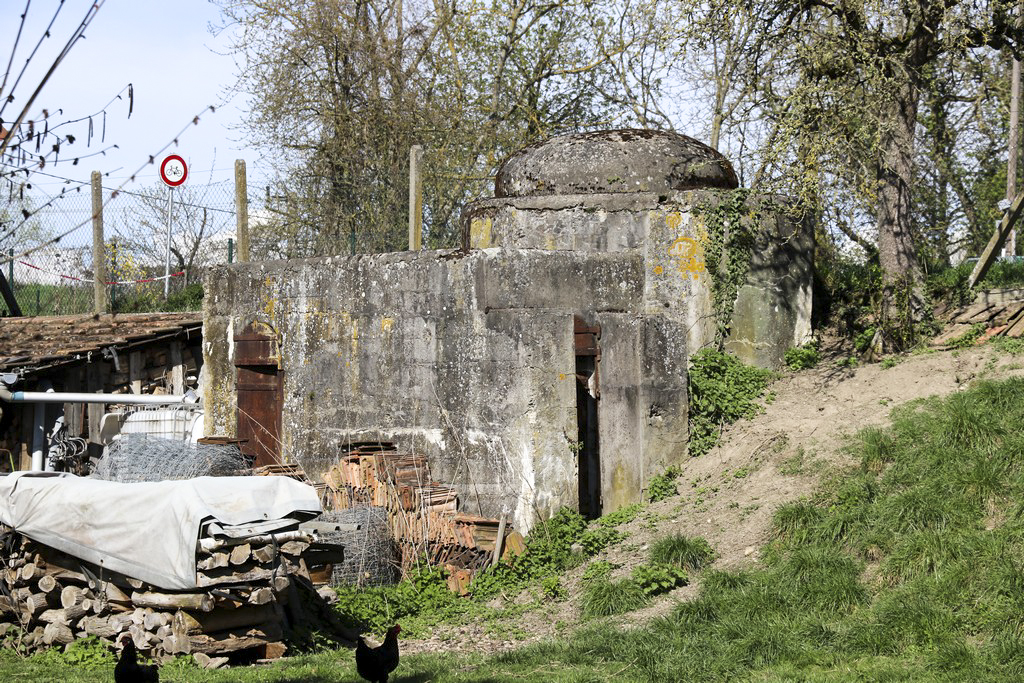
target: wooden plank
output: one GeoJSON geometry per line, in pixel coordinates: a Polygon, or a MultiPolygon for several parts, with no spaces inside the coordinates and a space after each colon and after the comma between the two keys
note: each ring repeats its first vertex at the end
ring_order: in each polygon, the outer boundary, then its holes
{"type": "Polygon", "coordinates": [[[142,394],[142,381],[144,377],[144,369],[142,352],[138,350],[129,351],[129,379],[132,394],[142,394]]]}
{"type": "Polygon", "coordinates": [[[173,395],[180,395],[185,393],[185,369],[182,350],[184,345],[177,341],[171,341],[170,345],[169,362],[170,366],[169,379],[169,392],[173,395]]]}
{"type": "Polygon", "coordinates": [[[1024,189],[1015,198],[1010,208],[1004,215],[981,255],[967,282],[968,288],[973,288],[979,281],[983,279],[988,270],[995,261],[1006,238],[1018,219],[1024,206],[1024,189]]]}
{"type": "Polygon", "coordinates": [[[1006,337],[1018,338],[1024,335],[1024,317],[1021,317],[1008,328],[1004,333],[1006,337]]]}
{"type": "MultiPolygon", "coordinates": [[[[101,445],[100,434],[100,423],[106,407],[104,404],[91,403],[86,406],[88,425],[88,442],[101,445]]],[[[103,385],[100,362],[94,362],[86,364],[86,392],[91,393],[103,393],[103,385]]]]}

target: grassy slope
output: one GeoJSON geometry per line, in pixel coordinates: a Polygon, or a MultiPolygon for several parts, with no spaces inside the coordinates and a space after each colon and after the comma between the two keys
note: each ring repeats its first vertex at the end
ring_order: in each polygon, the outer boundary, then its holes
{"type": "MultiPolygon", "coordinates": [[[[491,658],[426,655],[405,658],[395,681],[606,681],[795,680],[818,681],[889,680],[1018,680],[1024,673],[1024,479],[1024,379],[980,383],[968,391],[906,406],[895,413],[891,429],[864,431],[855,445],[861,465],[830,482],[812,499],[784,506],[776,514],[777,539],[764,552],[763,568],[736,573],[705,570],[698,597],[644,628],[625,631],[608,624],[589,625],[568,640],[538,644],[491,658]]],[[[212,672],[164,667],[162,681],[356,681],[350,650],[295,659],[259,669],[212,672]]],[[[16,661],[0,656],[0,680],[109,681],[111,668],[68,667],[53,657],[16,661]]]]}

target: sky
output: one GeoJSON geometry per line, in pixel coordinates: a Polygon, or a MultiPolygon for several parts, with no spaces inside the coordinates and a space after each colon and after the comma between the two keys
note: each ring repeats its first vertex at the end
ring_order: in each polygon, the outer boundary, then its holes
{"type": "MultiPolygon", "coordinates": [[[[134,92],[134,105],[129,119],[127,95],[107,108],[106,145],[117,144],[105,156],[83,159],[76,167],[67,162],[43,169],[54,175],[87,182],[93,169],[105,173],[104,186],[120,186],[155,154],[158,162],[170,153],[182,155],[189,167],[188,183],[209,183],[232,179],[235,159],[245,159],[251,186],[262,178],[258,154],[244,144],[244,133],[236,129],[244,117],[245,96],[225,97],[237,71],[234,58],[229,52],[230,32],[210,33],[209,25],[221,23],[218,9],[206,0],[105,0],[85,33],[51,77],[31,109],[33,116],[46,107],[52,113],[62,108],[61,120],[95,114],[131,82],[134,92]],[[157,153],[177,136],[179,146],[157,153]],[[188,124],[199,113],[199,125],[188,124]],[[211,104],[217,111],[202,113],[211,104]]],[[[14,93],[23,103],[84,16],[93,0],[67,0],[57,22],[31,62],[29,72],[14,93]]],[[[30,0],[29,16],[13,66],[16,73],[41,35],[57,7],[57,0],[30,0]]],[[[6,59],[14,42],[20,14],[27,0],[2,0],[0,14],[0,54],[6,59]]],[[[146,166],[126,189],[137,189],[158,183],[158,166],[146,166]]],[[[59,192],[63,181],[37,174],[33,181],[37,189],[50,193],[59,192]]],[[[66,158],[86,152],[83,126],[66,158]]],[[[96,118],[91,151],[103,148],[99,141],[101,118],[96,118]]],[[[3,117],[13,118],[11,106],[3,117]]]]}

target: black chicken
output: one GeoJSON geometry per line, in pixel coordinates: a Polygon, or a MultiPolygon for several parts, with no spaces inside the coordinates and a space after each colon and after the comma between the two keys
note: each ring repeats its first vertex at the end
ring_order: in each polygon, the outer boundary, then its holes
{"type": "Polygon", "coordinates": [[[120,658],[115,667],[114,674],[115,683],[159,683],[159,677],[156,665],[140,665],[137,660],[137,651],[131,636],[126,634],[120,638],[123,648],[120,658]]]}
{"type": "Polygon", "coordinates": [[[362,637],[358,638],[355,655],[357,671],[361,677],[372,683],[387,683],[389,675],[399,664],[399,651],[397,637],[402,628],[397,624],[388,630],[383,644],[375,648],[368,647],[362,637]]]}

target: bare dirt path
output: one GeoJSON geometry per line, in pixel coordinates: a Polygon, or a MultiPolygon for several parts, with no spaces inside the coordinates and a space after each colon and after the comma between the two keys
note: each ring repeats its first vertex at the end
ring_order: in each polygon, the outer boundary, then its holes
{"type": "MultiPolygon", "coordinates": [[[[1023,363],[986,345],[962,351],[942,351],[906,357],[893,367],[871,364],[851,368],[838,366],[833,357],[812,369],[786,373],[769,388],[775,397],[760,415],[726,428],[719,445],[706,455],[686,461],[679,481],[679,495],[649,506],[639,518],[621,527],[630,537],[598,556],[620,566],[615,575],[626,575],[632,567],[646,562],[649,543],[675,532],[707,538],[718,554],[714,567],[733,569],[757,564],[761,547],[770,537],[772,514],[781,505],[812,494],[826,472],[854,461],[842,448],[863,427],[887,425],[891,409],[916,399],[953,393],[974,380],[1024,374],[1023,363]]],[[[435,651],[439,649],[489,652],[510,649],[527,642],[572,632],[580,623],[578,603],[570,598],[520,616],[504,635],[495,634],[493,623],[439,629],[430,639],[402,644],[405,651],[435,651]]],[[[699,580],[663,596],[642,610],[615,618],[617,624],[640,624],[669,611],[678,601],[693,598],[699,587],[699,580]]],[[[562,578],[569,595],[578,595],[580,569],[562,578]]]]}

